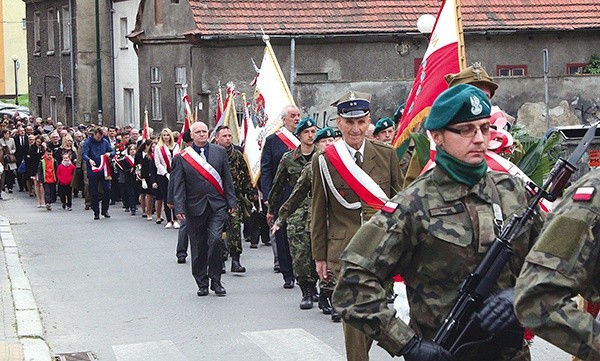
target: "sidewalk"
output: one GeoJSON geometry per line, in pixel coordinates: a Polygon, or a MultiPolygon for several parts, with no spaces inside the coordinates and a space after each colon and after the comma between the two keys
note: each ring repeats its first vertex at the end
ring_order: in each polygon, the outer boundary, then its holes
{"type": "Polygon", "coordinates": [[[4,324],[0,332],[0,361],[51,361],[52,357],[49,348],[44,339],[44,334],[39,312],[31,288],[28,278],[23,269],[8,219],[0,215],[0,237],[2,248],[2,257],[0,257],[0,315],[4,324]]]}

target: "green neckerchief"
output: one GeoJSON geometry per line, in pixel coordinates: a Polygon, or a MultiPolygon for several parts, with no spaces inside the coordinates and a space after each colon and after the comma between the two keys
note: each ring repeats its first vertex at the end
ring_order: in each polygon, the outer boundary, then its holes
{"type": "Polygon", "coordinates": [[[439,147],[436,147],[437,153],[436,151],[435,162],[453,181],[472,187],[477,183],[485,176],[488,166],[484,159],[480,164],[474,165],[463,162],[450,155],[439,147]]]}

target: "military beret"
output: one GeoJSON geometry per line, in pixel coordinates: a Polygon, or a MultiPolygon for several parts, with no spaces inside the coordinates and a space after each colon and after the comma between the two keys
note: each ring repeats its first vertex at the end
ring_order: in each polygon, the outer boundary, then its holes
{"type": "Polygon", "coordinates": [[[338,138],[342,137],[342,133],[339,129],[335,129],[334,134],[335,132],[335,137],[338,138]]]}
{"type": "Polygon", "coordinates": [[[390,118],[388,117],[384,117],[379,119],[375,125],[373,135],[377,135],[380,132],[395,125],[394,121],[390,118]]]}
{"type": "Polygon", "coordinates": [[[446,90],[437,97],[432,106],[428,117],[425,122],[424,126],[426,130],[439,130],[450,124],[454,124],[473,121],[484,118],[489,117],[491,112],[491,102],[483,91],[471,85],[465,84],[459,84],[446,90]]]}
{"type": "Polygon", "coordinates": [[[316,142],[322,139],[331,138],[335,137],[335,132],[333,128],[329,127],[324,127],[326,128],[321,129],[317,132],[315,137],[314,142],[316,142]]]}
{"type": "Polygon", "coordinates": [[[350,91],[343,96],[339,99],[332,103],[331,105],[336,107],[338,115],[344,118],[359,118],[368,115],[370,111],[370,107],[371,95],[367,93],[360,92],[354,91],[350,91]]]}
{"type": "Polygon", "coordinates": [[[300,120],[294,132],[294,136],[299,134],[304,130],[310,127],[316,126],[316,121],[311,117],[305,117],[300,120]]]}
{"type": "Polygon", "coordinates": [[[498,86],[483,68],[479,62],[477,62],[470,66],[464,69],[460,72],[455,74],[448,74],[444,77],[449,87],[451,87],[460,84],[470,84],[474,85],[480,83],[487,85],[489,87],[491,96],[493,96],[498,87],[498,86]]]}

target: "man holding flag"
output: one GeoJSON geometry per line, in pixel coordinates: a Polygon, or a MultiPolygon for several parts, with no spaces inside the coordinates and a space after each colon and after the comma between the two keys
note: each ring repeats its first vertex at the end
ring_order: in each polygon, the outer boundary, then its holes
{"type": "Polygon", "coordinates": [[[91,198],[91,206],[94,212],[94,219],[98,220],[100,215],[100,211],[98,195],[98,185],[101,184],[103,189],[103,194],[101,212],[105,218],[110,218],[108,211],[109,207],[111,187],[111,182],[110,159],[115,156],[115,152],[108,139],[104,138],[104,130],[100,127],[96,127],[93,133],[93,136],[84,141],[82,155],[84,161],[87,165],[87,176],[89,180],[89,191],[91,198]]]}
{"type": "MultiPolygon", "coordinates": [[[[379,209],[386,206],[387,201],[401,189],[402,175],[399,162],[393,147],[366,139],[366,132],[371,122],[370,113],[370,94],[354,91],[350,91],[332,105],[337,107],[337,127],[341,130],[342,138],[315,155],[312,161],[313,180],[312,189],[313,194],[311,231],[312,251],[318,274],[321,280],[328,283],[330,287],[322,287],[321,291],[330,297],[341,267],[339,256],[362,223],[367,220],[379,209]]],[[[344,335],[348,360],[367,360],[372,340],[352,326],[344,324],[344,335]]],[[[339,315],[333,310],[332,319],[339,321],[339,315]]]]}
{"type": "MultiPolygon", "coordinates": [[[[286,105],[283,109],[280,117],[283,122],[283,126],[274,133],[268,136],[265,141],[261,156],[261,190],[263,199],[268,199],[272,188],[274,178],[281,159],[284,153],[296,149],[300,144],[300,142],[293,133],[295,130],[300,120],[300,112],[296,106],[292,105],[286,105]]],[[[278,267],[284,279],[284,288],[289,289],[293,288],[295,281],[292,268],[292,263],[287,236],[287,230],[283,226],[279,231],[275,233],[276,255],[276,264],[274,268],[278,267]]],[[[290,196],[293,186],[288,184],[281,193],[281,197],[278,201],[280,205],[290,196]]]]}

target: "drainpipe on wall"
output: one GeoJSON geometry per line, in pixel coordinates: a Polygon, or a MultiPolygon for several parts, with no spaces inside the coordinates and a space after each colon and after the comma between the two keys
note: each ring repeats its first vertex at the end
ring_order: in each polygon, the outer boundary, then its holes
{"type": "Polygon", "coordinates": [[[113,125],[116,125],[116,101],[117,91],[115,87],[115,54],[114,27],[114,15],[115,11],[113,7],[113,0],[107,0],[107,4],[110,10],[109,17],[109,23],[110,21],[109,29],[110,39],[111,47],[110,45],[111,53],[110,51],[111,57],[110,65],[111,75],[111,89],[113,90],[112,105],[112,113],[113,125]]]}
{"type": "Polygon", "coordinates": [[[75,62],[74,51],[75,53],[73,38],[73,21],[74,17],[72,4],[74,0],[69,0],[68,7],[69,5],[69,11],[70,19],[68,19],[69,23],[69,31],[70,55],[71,88],[71,92],[72,110],[71,119],[73,127],[77,126],[76,125],[77,111],[77,107],[75,85],[75,62]]]}
{"type": "Polygon", "coordinates": [[[292,97],[294,97],[294,93],[295,71],[295,44],[295,38],[292,37],[290,41],[290,74],[289,87],[292,97]]]}
{"type": "Polygon", "coordinates": [[[100,33],[99,10],[99,0],[95,0],[95,10],[96,32],[96,61],[97,91],[98,113],[98,125],[103,125],[102,118],[103,107],[102,104],[102,93],[101,70],[101,60],[100,56],[101,54],[100,33]]]}

